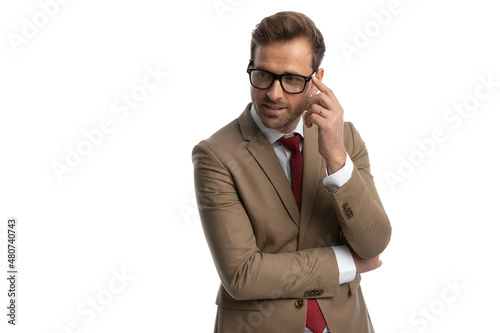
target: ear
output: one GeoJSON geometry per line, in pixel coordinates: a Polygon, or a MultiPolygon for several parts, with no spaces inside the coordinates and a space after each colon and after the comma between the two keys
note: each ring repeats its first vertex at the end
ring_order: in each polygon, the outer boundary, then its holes
{"type": "MultiPolygon", "coordinates": [[[[324,74],[324,70],[323,68],[319,68],[315,75],[319,80],[320,81],[322,81],[324,74]]],[[[316,95],[319,91],[317,87],[313,84],[311,95],[316,95]]]]}

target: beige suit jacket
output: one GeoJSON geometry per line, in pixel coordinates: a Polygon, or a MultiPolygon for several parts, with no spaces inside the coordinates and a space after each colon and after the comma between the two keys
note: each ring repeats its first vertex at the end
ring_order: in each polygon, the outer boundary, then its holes
{"type": "Polygon", "coordinates": [[[391,227],[378,195],[371,175],[368,154],[364,143],[351,123],[345,122],[344,135],[345,147],[354,164],[354,169],[350,180],[336,192],[328,192],[322,181],[326,174],[325,160],[318,153],[318,127],[304,128],[302,205],[300,213],[288,180],[270,143],[252,119],[249,104],[240,117],[194,147],[193,156],[195,184],[198,206],[203,228],[221,283],[216,300],[218,307],[214,332],[273,332],[304,333],[308,298],[316,298],[330,331],[334,333],[374,332],[361,290],[359,273],[354,281],[339,286],[339,274],[335,254],[330,247],[345,242],[362,258],[372,258],[380,254],[389,243],[391,227]]]}

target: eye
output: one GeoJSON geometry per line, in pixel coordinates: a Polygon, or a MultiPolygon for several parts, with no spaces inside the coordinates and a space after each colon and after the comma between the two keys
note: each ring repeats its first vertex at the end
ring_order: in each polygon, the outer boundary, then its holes
{"type": "Polygon", "coordinates": [[[286,75],[288,76],[284,76],[284,79],[287,83],[292,84],[300,84],[304,82],[304,79],[298,76],[292,75],[286,75]]]}
{"type": "Polygon", "coordinates": [[[256,71],[257,75],[257,78],[260,79],[266,79],[270,78],[271,75],[269,73],[262,71],[256,71]]]}

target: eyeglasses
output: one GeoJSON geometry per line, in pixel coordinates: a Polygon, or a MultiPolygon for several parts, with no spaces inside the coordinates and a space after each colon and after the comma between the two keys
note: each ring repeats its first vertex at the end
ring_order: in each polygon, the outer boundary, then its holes
{"type": "Polygon", "coordinates": [[[279,80],[281,86],[284,91],[290,94],[298,94],[302,93],[305,89],[306,84],[311,80],[315,72],[312,73],[311,76],[304,76],[296,74],[283,74],[279,75],[265,70],[259,69],[255,69],[247,68],[247,72],[249,75],[250,81],[252,86],[258,89],[264,90],[270,88],[276,80],[279,80]]]}

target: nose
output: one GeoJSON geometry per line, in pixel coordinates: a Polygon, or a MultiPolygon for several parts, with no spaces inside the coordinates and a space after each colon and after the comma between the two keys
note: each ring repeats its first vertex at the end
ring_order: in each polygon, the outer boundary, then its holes
{"type": "Polygon", "coordinates": [[[267,94],[270,99],[270,100],[275,101],[281,99],[282,99],[284,92],[279,81],[280,80],[275,80],[270,88],[268,88],[267,93],[267,94]]]}

